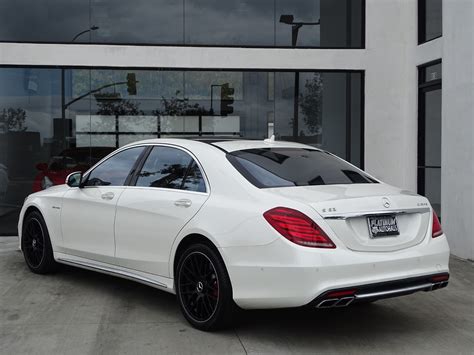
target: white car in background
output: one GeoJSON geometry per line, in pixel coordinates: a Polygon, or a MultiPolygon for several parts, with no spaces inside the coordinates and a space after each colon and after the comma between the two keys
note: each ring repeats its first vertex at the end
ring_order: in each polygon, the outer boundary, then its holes
{"type": "Polygon", "coordinates": [[[205,330],[217,329],[229,324],[236,305],[245,309],[307,306],[317,308],[338,307],[445,287],[448,281],[449,247],[437,217],[426,198],[383,183],[331,153],[298,143],[266,141],[202,141],[175,139],[157,139],[133,143],[116,150],[85,173],[74,173],[67,177],[66,185],[55,186],[29,196],[22,209],[19,222],[21,246],[27,265],[33,272],[41,274],[52,271],[58,262],[132,279],[175,294],[184,315],[194,327],[205,330]]]}

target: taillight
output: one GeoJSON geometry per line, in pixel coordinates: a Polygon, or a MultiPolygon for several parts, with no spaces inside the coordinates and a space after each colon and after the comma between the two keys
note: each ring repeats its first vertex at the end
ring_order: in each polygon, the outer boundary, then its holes
{"type": "Polygon", "coordinates": [[[435,238],[443,234],[443,230],[442,229],[437,215],[435,211],[433,209],[433,215],[432,234],[432,238],[435,238]]]}
{"type": "Polygon", "coordinates": [[[307,216],[299,211],[288,208],[278,207],[265,212],[263,215],[270,225],[278,231],[282,236],[296,244],[309,247],[322,248],[336,248],[335,244],[330,239],[320,227],[312,220],[307,216]]]}

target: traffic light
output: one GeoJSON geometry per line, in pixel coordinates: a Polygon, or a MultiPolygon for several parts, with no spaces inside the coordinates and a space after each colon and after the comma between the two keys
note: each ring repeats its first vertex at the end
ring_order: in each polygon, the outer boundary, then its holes
{"type": "Polygon", "coordinates": [[[135,73],[128,73],[127,76],[127,91],[129,95],[136,95],[137,93],[137,88],[136,83],[137,85],[138,81],[136,81],[136,77],[135,73]]]}
{"type": "Polygon", "coordinates": [[[222,116],[226,116],[233,113],[234,109],[232,105],[234,102],[234,88],[229,87],[229,83],[226,83],[221,86],[221,102],[220,115],[222,116]]]}

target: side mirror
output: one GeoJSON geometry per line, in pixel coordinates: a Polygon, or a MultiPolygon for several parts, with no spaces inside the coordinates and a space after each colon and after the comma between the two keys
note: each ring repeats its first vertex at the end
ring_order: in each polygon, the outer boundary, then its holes
{"type": "Polygon", "coordinates": [[[36,169],[40,171],[46,171],[48,168],[48,164],[46,163],[40,163],[36,164],[36,169]]]}
{"type": "Polygon", "coordinates": [[[70,187],[80,187],[81,182],[82,178],[82,172],[73,172],[67,176],[65,183],[70,187]]]}

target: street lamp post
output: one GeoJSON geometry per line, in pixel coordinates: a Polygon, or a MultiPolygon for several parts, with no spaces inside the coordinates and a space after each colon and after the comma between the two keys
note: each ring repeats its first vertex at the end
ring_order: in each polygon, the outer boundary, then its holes
{"type": "MultiPolygon", "coordinates": [[[[313,22],[294,22],[294,15],[280,15],[280,22],[292,26],[292,47],[295,48],[297,44],[298,35],[301,27],[308,25],[314,26],[315,25],[320,25],[320,20],[313,22]]],[[[294,106],[293,129],[293,138],[296,142],[298,136],[299,124],[299,84],[300,74],[298,70],[295,71],[294,90],[294,106]]]]}
{"type": "MultiPolygon", "coordinates": [[[[65,101],[65,69],[61,67],[61,113],[62,119],[65,119],[66,109],[67,107],[65,101]]],[[[91,28],[85,30],[78,33],[72,38],[71,43],[75,42],[75,40],[84,34],[87,33],[98,30],[99,28],[100,27],[94,25],[90,27],[91,28]]]]}
{"type": "Polygon", "coordinates": [[[77,38],[86,33],[94,31],[99,29],[99,27],[94,25],[88,29],[85,30],[75,35],[71,41],[71,43],[75,41],[77,38]]]}

